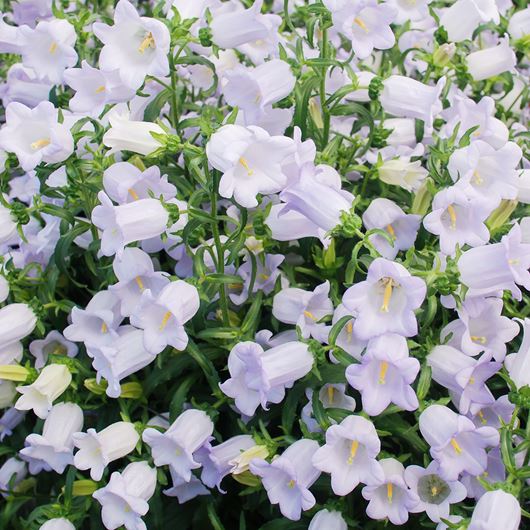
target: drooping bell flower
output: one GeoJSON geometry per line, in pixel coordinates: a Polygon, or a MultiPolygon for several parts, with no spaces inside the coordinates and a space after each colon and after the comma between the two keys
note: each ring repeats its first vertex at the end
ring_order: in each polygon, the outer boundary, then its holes
{"type": "Polygon", "coordinates": [[[516,530],[520,527],[521,517],[521,507],[518,501],[512,494],[499,490],[485,492],[476,505],[472,515],[468,530],[482,530],[498,528],[505,530],[516,530]]]}
{"type": "Polygon", "coordinates": [[[129,88],[135,90],[141,86],[146,75],[150,75],[158,77],[166,77],[169,72],[168,56],[170,45],[170,35],[167,26],[159,20],[146,17],[140,17],[135,7],[128,0],[120,0],[115,7],[114,16],[114,25],[110,26],[106,24],[97,22],[92,25],[95,36],[104,43],[99,59],[100,68],[107,71],[118,70],[122,81],[129,88]]]}
{"type": "Polygon", "coordinates": [[[394,259],[400,250],[407,250],[414,245],[421,222],[421,216],[412,214],[406,214],[399,206],[389,199],[381,198],[376,198],[370,204],[363,214],[362,218],[364,226],[369,230],[377,228],[386,231],[392,240],[392,244],[383,236],[376,234],[369,236],[369,240],[379,253],[386,259],[394,259]]]}
{"type": "Polygon", "coordinates": [[[142,438],[145,443],[150,446],[155,466],[169,465],[175,473],[187,482],[191,480],[191,470],[200,468],[201,464],[197,462],[194,453],[210,439],[214,428],[213,422],[205,412],[195,409],[188,409],[179,416],[164,433],[154,428],[148,428],[143,433],[142,438]]]}
{"type": "Polygon", "coordinates": [[[78,348],[76,344],[65,339],[61,333],[56,330],[51,330],[43,340],[34,340],[29,345],[29,351],[35,358],[35,368],[39,370],[45,366],[49,355],[66,355],[71,358],[76,356],[78,352],[78,348]]]}
{"type": "Polygon", "coordinates": [[[499,75],[505,72],[513,71],[517,63],[516,55],[509,43],[509,39],[506,37],[501,39],[499,45],[476,51],[468,55],[466,59],[467,67],[469,73],[475,81],[479,81],[499,75]]]}
{"type": "Polygon", "coordinates": [[[448,519],[450,511],[450,505],[462,501],[467,495],[466,487],[460,482],[456,480],[452,481],[447,481],[439,475],[439,465],[433,461],[425,468],[415,465],[408,466],[405,470],[404,478],[408,486],[416,495],[419,502],[411,510],[412,513],[426,512],[431,521],[438,523],[443,519],[448,519]]]}
{"type": "Polygon", "coordinates": [[[384,473],[376,458],[380,451],[381,445],[374,426],[370,421],[360,416],[350,415],[339,424],[330,426],[326,432],[326,443],[315,452],[312,462],[317,469],[331,474],[331,483],[333,491],[336,495],[343,496],[353,491],[360,482],[367,484],[373,484],[384,480],[384,473]]]}
{"type": "Polygon", "coordinates": [[[298,288],[287,288],[282,290],[274,296],[272,312],[273,316],[281,322],[295,325],[299,327],[302,337],[307,338],[311,336],[318,338],[326,325],[320,322],[323,318],[332,314],[333,310],[333,305],[329,297],[329,291],[330,285],[327,280],[312,291],[308,291],[298,288]]]}
{"type": "Polygon", "coordinates": [[[250,464],[250,471],[255,475],[259,476],[270,500],[271,504],[278,504],[282,515],[288,519],[296,521],[300,519],[302,511],[310,510],[317,502],[309,489],[319,476],[321,472],[312,465],[312,458],[318,448],[318,444],[315,440],[301,439],[292,444],[277,458],[270,463],[261,459],[254,459],[250,464]]]}
{"type": "Polygon", "coordinates": [[[147,289],[143,291],[138,307],[131,316],[131,324],[144,330],[144,347],[152,354],[159,354],[168,344],[179,350],[184,350],[188,342],[188,337],[183,325],[190,320],[198,311],[200,304],[199,294],[196,287],[181,280],[168,283],[156,297],[147,289]]]}
{"type": "Polygon", "coordinates": [[[494,0],[476,1],[478,0],[458,0],[441,12],[440,25],[444,27],[447,32],[449,40],[453,42],[460,42],[471,38],[475,29],[482,23],[489,21],[493,21],[495,25],[499,23],[500,18],[497,6],[494,0]]]}
{"type": "MultiPolygon", "coordinates": [[[[474,476],[464,472],[459,480],[467,488],[467,496],[477,500],[483,496],[487,491],[483,486],[482,481],[491,484],[500,483],[506,481],[506,470],[503,461],[500,449],[498,448],[492,448],[487,455],[487,464],[485,472],[478,476],[474,476]]],[[[524,459],[524,452],[515,454],[516,464],[518,463],[517,458],[520,454],[524,459]]]]}
{"type": "Polygon", "coordinates": [[[400,264],[381,258],[377,258],[370,264],[366,280],[358,283],[349,288],[344,294],[342,302],[349,312],[358,315],[353,325],[354,331],[359,338],[366,340],[387,333],[394,333],[409,337],[417,335],[417,323],[414,311],[420,307],[425,297],[426,287],[424,280],[413,276],[400,264]]]}
{"type": "Polygon", "coordinates": [[[61,475],[69,464],[73,464],[73,451],[74,447],[73,434],[80,431],[83,426],[83,411],[79,406],[73,403],[61,403],[52,407],[44,423],[42,435],[32,433],[25,438],[25,446],[20,452],[22,458],[29,462],[29,469],[32,474],[37,474],[43,470],[48,471],[52,470],[61,475]]]}
{"type": "Polygon", "coordinates": [[[331,511],[324,509],[317,512],[312,519],[309,525],[308,530],[347,530],[347,524],[340,512],[336,511],[331,511]]]}
{"type": "Polygon", "coordinates": [[[486,447],[494,447],[498,445],[500,440],[499,433],[496,429],[486,426],[477,428],[469,418],[459,415],[443,405],[431,405],[422,412],[419,419],[419,427],[422,435],[430,446],[430,455],[439,463],[441,476],[447,480],[457,480],[459,474],[465,471],[475,476],[479,475],[485,471],[487,464],[487,458],[486,447]]]}
{"type": "Polygon", "coordinates": [[[22,168],[26,171],[33,170],[40,162],[51,163],[57,163],[66,160],[72,153],[74,149],[74,142],[68,126],[64,123],[58,123],[58,110],[48,101],[42,101],[35,108],[31,109],[21,103],[15,102],[9,104],[6,109],[6,122],[0,130],[0,147],[9,152],[13,152],[17,157],[22,168]]]}
{"type": "Polygon", "coordinates": [[[405,524],[408,521],[409,513],[418,503],[418,498],[415,493],[408,489],[407,485],[404,479],[404,466],[397,460],[393,458],[388,458],[378,461],[383,471],[384,477],[376,482],[374,485],[367,485],[362,490],[362,495],[369,503],[366,512],[369,517],[376,520],[389,519],[392,524],[399,525],[405,524]]]}
{"type": "Polygon", "coordinates": [[[27,475],[26,463],[19,460],[14,457],[9,457],[0,467],[0,490],[2,490],[1,496],[6,497],[11,489],[10,484],[16,489],[16,487],[27,475]]]}
{"type": "Polygon", "coordinates": [[[31,308],[26,303],[15,303],[7,305],[0,309],[0,348],[11,344],[16,343],[32,333],[37,323],[37,317],[31,308]]]}
{"type": "Polygon", "coordinates": [[[480,427],[485,425],[499,429],[505,424],[509,423],[514,412],[515,405],[509,401],[508,395],[498,397],[493,403],[486,405],[475,403],[470,406],[469,414],[468,414],[477,427],[480,427]]]}
{"type": "Polygon", "coordinates": [[[32,108],[48,98],[49,93],[53,86],[51,82],[44,80],[38,78],[33,69],[25,67],[20,63],[16,63],[8,69],[5,83],[0,85],[0,96],[5,108],[12,102],[18,102],[32,108]]]}
{"type": "Polygon", "coordinates": [[[74,445],[79,449],[74,456],[74,466],[80,470],[86,470],[90,469],[90,475],[91,479],[97,481],[101,480],[105,468],[113,461],[125,456],[133,451],[140,437],[132,423],[120,421],[109,425],[99,432],[92,428],[88,429],[86,433],[80,432],[73,434],[74,445]]]}
{"type": "Polygon", "coordinates": [[[229,124],[222,127],[213,134],[206,146],[206,152],[208,160],[213,167],[223,173],[219,186],[219,194],[225,198],[233,197],[241,205],[248,208],[257,206],[257,194],[269,194],[279,192],[286,183],[287,177],[283,172],[282,165],[288,155],[294,151],[294,144],[292,139],[282,136],[271,136],[264,129],[255,126],[245,127],[229,124]]]}
{"type": "Polygon", "coordinates": [[[120,256],[125,246],[133,241],[140,241],[158,236],[166,230],[169,214],[160,201],[153,198],[142,199],[115,207],[104,191],[100,191],[97,196],[101,204],[92,210],[92,223],[102,231],[101,238],[101,251],[104,256],[111,256],[115,254],[120,256]]]}
{"type": "Polygon", "coordinates": [[[122,526],[129,530],[142,530],[146,528],[145,524],[141,519],[149,510],[148,500],[152,497],[155,491],[157,482],[156,475],[156,470],[143,461],[130,463],[122,472],[117,472],[112,473],[110,480],[106,486],[95,491],[92,496],[102,505],[102,522],[106,529],[113,530],[122,526]]]}

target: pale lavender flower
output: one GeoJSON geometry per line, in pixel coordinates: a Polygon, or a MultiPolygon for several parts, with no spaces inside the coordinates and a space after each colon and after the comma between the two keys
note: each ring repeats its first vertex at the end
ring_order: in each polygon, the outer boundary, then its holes
{"type": "Polygon", "coordinates": [[[353,325],[353,330],[360,339],[369,339],[387,333],[396,333],[408,337],[417,335],[417,323],[414,311],[420,307],[425,297],[426,287],[424,280],[413,276],[400,264],[381,258],[377,258],[370,264],[366,280],[358,283],[348,289],[343,295],[343,304],[349,312],[358,315],[353,325]]]}
{"type": "Polygon", "coordinates": [[[487,491],[480,499],[476,505],[467,530],[487,530],[491,529],[518,530],[521,520],[521,508],[519,502],[512,494],[499,490],[487,491]]]}
{"type": "Polygon", "coordinates": [[[377,234],[370,235],[369,239],[379,253],[385,258],[390,259],[394,259],[400,250],[407,250],[414,245],[421,222],[421,216],[412,214],[406,214],[399,206],[389,199],[379,198],[375,198],[370,204],[363,214],[362,218],[364,226],[369,230],[377,228],[386,231],[392,240],[392,245],[384,236],[377,234]]]}
{"type": "Polygon", "coordinates": [[[2,442],[5,438],[10,436],[13,434],[13,430],[24,420],[25,416],[25,412],[18,411],[16,408],[12,407],[5,411],[0,419],[0,442],[2,442]]]}
{"type": "Polygon", "coordinates": [[[530,318],[526,318],[521,322],[523,329],[523,339],[520,347],[518,351],[507,356],[505,360],[505,366],[512,380],[518,389],[526,385],[530,385],[530,318]]]}
{"type": "MultiPolygon", "coordinates": [[[[307,237],[318,237],[323,243],[326,242],[325,231],[319,227],[305,216],[297,211],[288,209],[286,204],[275,204],[272,207],[266,220],[266,224],[271,231],[272,238],[278,241],[295,241],[307,237]]],[[[329,245],[329,238],[326,243],[329,245]]]]}
{"type": "Polygon", "coordinates": [[[346,378],[349,384],[361,393],[363,409],[366,413],[372,416],[378,415],[392,402],[402,409],[411,411],[418,409],[418,399],[411,386],[420,370],[420,364],[417,359],[409,357],[406,338],[396,334],[385,334],[370,340],[365,353],[361,360],[361,364],[351,364],[346,370],[346,378]]]}
{"type": "Polygon", "coordinates": [[[409,513],[418,503],[418,498],[415,493],[408,489],[407,485],[404,479],[404,466],[397,460],[393,458],[386,458],[379,462],[382,468],[384,475],[383,479],[378,480],[376,484],[365,486],[362,491],[363,496],[369,503],[366,512],[369,517],[373,519],[380,520],[388,518],[391,523],[398,525],[404,524],[408,521],[409,513]]]}
{"type": "Polygon", "coordinates": [[[198,496],[210,495],[210,492],[198,478],[192,475],[190,480],[186,481],[179,475],[175,471],[172,467],[169,468],[173,486],[162,491],[167,496],[172,497],[176,497],[180,505],[198,496]]]}
{"type": "Polygon", "coordinates": [[[69,357],[75,357],[78,352],[78,347],[72,342],[65,339],[61,333],[56,330],[51,330],[44,339],[32,341],[29,345],[29,350],[36,360],[34,365],[36,369],[40,369],[45,366],[49,355],[66,355],[69,357]]]}
{"type": "Polygon", "coordinates": [[[315,440],[301,439],[289,446],[282,455],[269,463],[261,459],[254,459],[250,464],[250,471],[261,478],[271,504],[278,504],[282,515],[288,519],[296,521],[300,519],[302,511],[310,510],[315,504],[315,499],[309,489],[319,476],[321,472],[312,465],[312,457],[318,449],[318,444],[315,440]]]}
{"type": "Polygon", "coordinates": [[[326,281],[319,285],[312,291],[308,291],[298,288],[285,288],[274,296],[272,314],[276,318],[281,322],[296,325],[300,328],[301,336],[308,339],[311,335],[318,338],[326,324],[318,322],[333,313],[333,305],[329,297],[329,293],[330,283],[326,281]]]}
{"type": "Polygon", "coordinates": [[[20,63],[16,63],[9,68],[6,77],[6,82],[0,86],[0,96],[5,107],[12,102],[18,102],[32,108],[39,104],[40,102],[48,99],[50,91],[54,85],[50,82],[45,80],[38,79],[33,69],[27,68],[20,63]]]}
{"type": "Polygon", "coordinates": [[[478,479],[481,479],[492,485],[499,482],[504,482],[506,478],[506,470],[503,462],[501,453],[499,448],[492,448],[487,455],[487,463],[486,470],[479,476],[474,476],[464,472],[461,477],[460,480],[467,490],[467,496],[478,500],[487,491],[478,479]]]}
{"type": "MultiPolygon", "coordinates": [[[[337,336],[335,343],[338,346],[355,359],[360,361],[362,354],[366,347],[367,341],[358,338],[354,332],[354,325],[355,316],[348,311],[343,304],[339,304],[333,313],[332,326],[327,329],[329,329],[341,319],[345,316],[351,316],[352,318],[346,323],[337,336]]],[[[324,342],[328,342],[328,337],[326,337],[324,342]]]]}
{"type": "Polygon", "coordinates": [[[460,481],[447,481],[440,476],[439,466],[436,462],[432,462],[425,468],[414,465],[408,466],[405,471],[405,480],[410,489],[417,495],[419,501],[410,512],[417,513],[425,511],[432,521],[437,523],[449,517],[450,509],[450,505],[460,502],[466,497],[467,493],[466,487],[460,481]]]}
{"type": "Polygon", "coordinates": [[[312,519],[309,525],[308,530],[347,530],[347,526],[346,522],[339,511],[331,511],[324,509],[316,513],[312,519]]]}
{"type": "Polygon", "coordinates": [[[384,473],[376,458],[380,451],[381,445],[374,426],[370,421],[360,416],[350,415],[337,425],[332,425],[326,432],[326,444],[315,452],[312,462],[317,469],[331,474],[331,483],[333,491],[336,495],[343,496],[353,491],[360,482],[371,484],[384,481],[384,473]]]}
{"type": "Polygon", "coordinates": [[[515,406],[514,404],[509,401],[508,395],[504,395],[495,400],[495,402],[484,406],[484,405],[478,403],[470,405],[469,416],[478,428],[485,425],[499,429],[501,428],[503,424],[507,424],[510,422],[515,406]]]}
{"type": "Polygon", "coordinates": [[[13,490],[27,475],[26,463],[19,460],[14,457],[10,457],[4,462],[0,468],[0,490],[2,491],[1,495],[5,497],[9,494],[5,493],[11,490],[10,485],[11,481],[13,481],[13,490]]]}
{"type": "Polygon", "coordinates": [[[465,471],[475,476],[482,474],[485,470],[487,465],[487,454],[485,448],[498,446],[500,437],[496,429],[486,426],[477,428],[469,418],[457,414],[445,406],[439,405],[431,405],[422,412],[419,419],[419,427],[422,435],[431,447],[430,454],[440,464],[440,474],[447,480],[456,480],[459,474],[465,471]]]}

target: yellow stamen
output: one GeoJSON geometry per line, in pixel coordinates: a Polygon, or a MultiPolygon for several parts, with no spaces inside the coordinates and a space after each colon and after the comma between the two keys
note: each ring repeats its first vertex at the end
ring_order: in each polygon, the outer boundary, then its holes
{"type": "Polygon", "coordinates": [[[391,483],[387,483],[387,496],[389,503],[392,503],[393,491],[393,484],[391,483]]]}
{"type": "Polygon", "coordinates": [[[31,148],[35,150],[45,147],[51,143],[50,139],[44,138],[42,139],[40,139],[30,144],[31,148]]]}
{"type": "Polygon", "coordinates": [[[509,265],[515,265],[519,264],[519,259],[509,259],[508,261],[509,265]]]}
{"type": "Polygon", "coordinates": [[[155,41],[153,37],[152,33],[149,32],[145,37],[141,43],[138,49],[139,52],[143,54],[147,48],[152,47],[150,48],[155,48],[155,41]]]}
{"type": "Polygon", "coordinates": [[[454,450],[456,454],[461,454],[462,452],[462,450],[455,438],[452,438],[450,442],[450,443],[454,450]]]}
{"type": "Polygon", "coordinates": [[[482,475],[485,479],[486,478],[489,477],[489,473],[486,471],[484,471],[482,475]]]}
{"type": "Polygon", "coordinates": [[[56,42],[54,42],[56,41],[52,42],[49,48],[49,52],[50,54],[54,54],[56,51],[58,46],[56,42]]]}
{"type": "Polygon", "coordinates": [[[159,328],[160,331],[163,331],[172,315],[171,314],[169,311],[165,313],[163,317],[162,322],[159,328]]]}
{"type": "Polygon", "coordinates": [[[470,385],[473,385],[475,383],[475,379],[474,377],[470,377],[469,382],[470,385]]]}
{"type": "Polygon", "coordinates": [[[456,212],[453,206],[452,205],[448,205],[447,207],[447,211],[449,215],[451,222],[451,229],[455,230],[456,229],[456,225],[457,217],[456,212]]]}
{"type": "Polygon", "coordinates": [[[487,424],[487,419],[486,419],[482,410],[481,409],[478,413],[478,415],[480,419],[482,424],[487,424]]]}
{"type": "Polygon", "coordinates": [[[395,231],[392,225],[390,224],[386,226],[386,231],[389,233],[391,237],[395,239],[396,237],[395,231]]]}
{"type": "Polygon", "coordinates": [[[104,85],[102,85],[97,88],[96,88],[95,92],[96,94],[99,93],[106,91],[104,90],[106,89],[104,85]]]}
{"type": "Polygon", "coordinates": [[[431,494],[433,497],[437,495],[438,493],[438,488],[436,486],[432,486],[431,489],[431,494]]]}
{"type": "Polygon", "coordinates": [[[265,281],[269,279],[270,277],[269,275],[262,273],[258,274],[259,275],[257,276],[261,279],[265,281]]]}
{"type": "Polygon", "coordinates": [[[318,320],[317,319],[312,313],[306,310],[303,313],[305,317],[306,317],[314,321],[318,320]]]}
{"type": "Polygon", "coordinates": [[[367,33],[370,31],[362,19],[358,17],[355,17],[354,19],[354,23],[356,24],[367,33]]]}
{"type": "Polygon", "coordinates": [[[142,291],[144,290],[144,285],[140,276],[138,276],[134,278],[141,292],[142,291]]]}
{"type": "Polygon", "coordinates": [[[327,387],[328,400],[329,404],[331,404],[333,403],[335,388],[331,385],[327,387]]]}
{"type": "Polygon", "coordinates": [[[239,163],[246,169],[247,173],[248,176],[252,176],[254,172],[252,171],[254,170],[250,169],[248,162],[245,158],[241,157],[239,159],[239,163]]]}
{"type": "Polygon", "coordinates": [[[473,182],[478,185],[479,185],[483,184],[484,180],[483,179],[478,172],[479,171],[474,171],[473,174],[473,182]]]}
{"type": "Polygon", "coordinates": [[[101,327],[101,332],[104,334],[108,332],[108,328],[105,322],[102,322],[101,327]]]}
{"type": "Polygon", "coordinates": [[[353,324],[351,320],[347,323],[346,327],[347,335],[347,342],[350,343],[351,343],[353,331],[353,324]]]}
{"type": "Polygon", "coordinates": [[[487,340],[486,337],[482,336],[472,336],[470,337],[473,342],[476,342],[482,344],[486,344],[487,340]]]}
{"type": "Polygon", "coordinates": [[[390,278],[386,278],[382,280],[385,286],[385,287],[382,306],[381,307],[381,311],[384,312],[388,312],[389,310],[389,305],[391,298],[393,290],[394,283],[392,279],[390,278]]]}
{"type": "Polygon", "coordinates": [[[384,361],[383,360],[380,364],[379,377],[379,381],[378,381],[380,385],[386,384],[386,376],[388,369],[388,362],[384,361]]]}
{"type": "Polygon", "coordinates": [[[128,191],[128,193],[132,196],[134,200],[139,200],[139,197],[135,190],[131,188],[129,188],[128,191]]]}
{"type": "Polygon", "coordinates": [[[347,462],[351,466],[355,457],[359,446],[359,441],[355,440],[351,442],[350,453],[350,455],[347,462]]]}
{"type": "Polygon", "coordinates": [[[295,487],[295,482],[294,480],[290,480],[288,483],[288,487],[292,489],[293,488],[295,487]]]}

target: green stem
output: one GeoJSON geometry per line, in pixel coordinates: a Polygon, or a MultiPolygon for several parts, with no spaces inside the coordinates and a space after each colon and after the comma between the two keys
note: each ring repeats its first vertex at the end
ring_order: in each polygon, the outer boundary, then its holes
{"type": "Polygon", "coordinates": [[[178,131],[177,127],[179,119],[178,116],[177,88],[176,72],[173,51],[172,49],[169,55],[170,78],[171,82],[171,117],[173,126],[176,131],[178,131]]]}
{"type": "MultiPolygon", "coordinates": [[[[326,82],[327,66],[323,66],[320,82],[320,101],[322,112],[323,121],[322,144],[322,151],[328,143],[329,139],[330,123],[330,114],[326,102],[326,82]]],[[[328,51],[328,38],[327,27],[322,30],[321,52],[320,57],[323,59],[327,59],[328,51]]],[[[323,23],[321,18],[321,20],[321,26],[323,23]]]]}

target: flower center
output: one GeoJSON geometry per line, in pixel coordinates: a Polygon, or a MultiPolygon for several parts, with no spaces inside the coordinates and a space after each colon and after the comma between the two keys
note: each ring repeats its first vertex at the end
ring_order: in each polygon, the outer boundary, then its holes
{"type": "Polygon", "coordinates": [[[484,180],[480,175],[478,171],[474,171],[473,174],[473,178],[472,180],[475,184],[480,186],[481,185],[484,183],[484,180]]]}
{"type": "Polygon", "coordinates": [[[393,292],[393,288],[399,286],[392,278],[387,277],[380,280],[384,286],[383,302],[381,308],[380,307],[381,312],[389,312],[389,306],[393,292]]]}
{"type": "Polygon", "coordinates": [[[108,327],[105,322],[102,322],[101,327],[101,333],[105,334],[106,333],[108,332],[108,327]]]}
{"type": "Polygon", "coordinates": [[[470,337],[473,342],[479,343],[484,345],[487,341],[486,337],[482,336],[474,336],[474,335],[470,337]]]}
{"type": "Polygon", "coordinates": [[[390,504],[392,503],[393,495],[393,484],[389,482],[388,484],[387,482],[387,497],[390,504]]]}
{"type": "Polygon", "coordinates": [[[438,505],[445,501],[451,492],[447,483],[437,475],[433,474],[423,475],[418,481],[418,495],[425,503],[438,505]]]}
{"type": "Polygon", "coordinates": [[[288,482],[288,486],[291,490],[292,489],[295,487],[295,480],[293,479],[288,482]]]}
{"type": "Polygon", "coordinates": [[[134,200],[139,200],[139,197],[135,190],[129,187],[128,192],[134,200]]]}
{"type": "Polygon", "coordinates": [[[388,365],[389,366],[387,361],[382,361],[381,363],[380,361],[379,374],[379,378],[378,382],[381,386],[382,385],[386,384],[386,377],[388,369],[388,365]]]}
{"type": "Polygon", "coordinates": [[[355,440],[351,442],[350,451],[350,455],[347,462],[351,466],[356,455],[359,445],[359,441],[355,440]]]}
{"type": "Polygon", "coordinates": [[[138,49],[139,53],[143,53],[149,48],[155,48],[156,46],[154,38],[151,32],[150,32],[145,35],[145,36],[140,45],[138,49]]]}
{"type": "Polygon", "coordinates": [[[244,157],[240,157],[239,159],[239,163],[243,166],[246,171],[248,176],[252,176],[254,172],[253,171],[249,166],[248,162],[244,157]]]}
{"type": "Polygon", "coordinates": [[[365,33],[369,33],[369,30],[367,26],[364,21],[360,18],[359,17],[355,17],[354,19],[354,23],[360,27],[365,33]]]}
{"type": "Polygon", "coordinates": [[[95,93],[97,94],[105,91],[105,89],[106,89],[104,85],[102,85],[97,88],[96,87],[95,93]]]}
{"type": "Polygon", "coordinates": [[[478,415],[480,419],[482,424],[486,425],[487,423],[487,419],[486,419],[482,410],[481,409],[478,413],[478,415]]]}
{"type": "Polygon", "coordinates": [[[169,320],[170,319],[172,315],[171,312],[167,311],[164,315],[160,326],[158,330],[163,331],[167,325],[169,320]]]}
{"type": "Polygon", "coordinates": [[[454,450],[457,455],[458,455],[462,453],[462,450],[455,438],[452,438],[450,442],[450,443],[454,450]]]}
{"type": "Polygon", "coordinates": [[[144,285],[140,276],[136,276],[135,279],[136,282],[140,291],[143,291],[144,289],[144,285]]]}
{"type": "Polygon", "coordinates": [[[457,214],[453,205],[448,205],[447,207],[447,211],[449,215],[451,223],[451,229],[454,230],[456,229],[457,214]]]}
{"type": "Polygon", "coordinates": [[[353,331],[353,324],[351,320],[347,323],[346,327],[347,337],[347,342],[350,343],[351,343],[353,331]]]}
{"type": "Polygon", "coordinates": [[[333,403],[335,388],[331,385],[327,387],[328,400],[329,404],[331,404],[333,403]]]}
{"type": "Polygon", "coordinates": [[[43,138],[31,143],[30,145],[32,149],[37,150],[45,147],[51,143],[50,139],[46,138],[43,138]]]}
{"type": "Polygon", "coordinates": [[[304,310],[303,315],[304,313],[304,316],[314,321],[318,320],[317,319],[310,311],[304,310]]]}
{"type": "Polygon", "coordinates": [[[56,51],[58,46],[56,42],[54,40],[49,47],[49,52],[50,54],[54,54],[56,51]]]}
{"type": "Polygon", "coordinates": [[[386,230],[394,240],[396,237],[395,231],[392,225],[390,224],[386,226],[386,230]]]}

